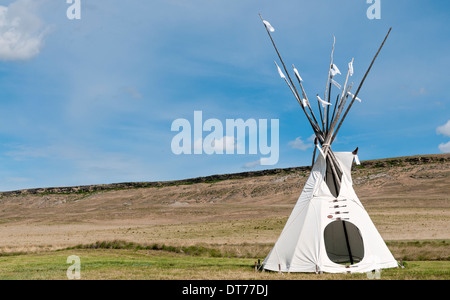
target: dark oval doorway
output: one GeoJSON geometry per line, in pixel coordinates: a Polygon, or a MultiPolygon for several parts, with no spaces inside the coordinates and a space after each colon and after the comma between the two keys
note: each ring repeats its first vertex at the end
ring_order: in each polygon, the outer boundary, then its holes
{"type": "Polygon", "coordinates": [[[324,231],[324,238],[326,251],[329,259],[335,263],[342,264],[354,264],[360,262],[364,256],[364,248],[362,236],[358,228],[351,222],[340,220],[336,220],[327,225],[324,231]]]}

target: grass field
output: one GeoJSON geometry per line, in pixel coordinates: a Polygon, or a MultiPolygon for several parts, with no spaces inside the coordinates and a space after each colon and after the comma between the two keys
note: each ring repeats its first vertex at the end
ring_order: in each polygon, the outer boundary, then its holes
{"type": "MultiPolygon", "coordinates": [[[[191,246],[187,247],[152,244],[144,245],[122,241],[113,241],[74,246],[65,250],[45,251],[34,253],[11,253],[0,255],[0,279],[19,280],[62,280],[67,279],[67,269],[72,265],[66,261],[69,256],[75,255],[80,258],[80,269],[81,279],[92,280],[106,279],[121,280],[127,279],[140,280],[146,279],[153,280],[288,280],[307,279],[311,280],[320,279],[371,279],[365,274],[279,274],[275,272],[255,272],[255,260],[251,251],[263,252],[269,245],[260,245],[248,244],[211,247],[201,246],[191,246]]],[[[403,261],[404,268],[381,270],[380,279],[387,280],[450,280],[450,262],[448,257],[442,257],[441,254],[446,255],[449,241],[443,240],[435,241],[394,241],[388,242],[394,254],[403,253],[404,257],[412,259],[403,261]]]]}
{"type": "MultiPolygon", "coordinates": [[[[104,249],[73,249],[68,250],[0,257],[0,279],[21,280],[67,280],[67,270],[70,265],[66,263],[67,257],[73,255],[79,256],[81,264],[81,279],[90,280],[106,279],[117,280],[125,280],[129,279],[140,280],[205,280],[290,280],[307,279],[311,280],[320,279],[356,279],[361,280],[368,279],[367,274],[300,274],[296,273],[286,274],[280,274],[273,272],[255,272],[254,267],[255,260],[250,258],[216,257],[201,255],[192,255],[156,250],[104,249]]],[[[407,261],[404,268],[381,270],[380,279],[385,280],[407,280],[411,279],[420,280],[450,280],[450,261],[407,261]]]]}

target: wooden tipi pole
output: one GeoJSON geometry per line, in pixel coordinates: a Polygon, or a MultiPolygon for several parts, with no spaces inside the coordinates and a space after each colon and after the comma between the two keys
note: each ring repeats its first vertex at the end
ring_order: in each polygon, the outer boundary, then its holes
{"type": "Polygon", "coordinates": [[[334,140],[339,130],[349,111],[358,95],[359,92],[364,82],[374,63],[377,57],[389,35],[391,31],[392,27],[391,27],[388,32],[378,50],[371,63],[362,80],[352,100],[342,118],[330,142],[332,143],[334,140]]]}

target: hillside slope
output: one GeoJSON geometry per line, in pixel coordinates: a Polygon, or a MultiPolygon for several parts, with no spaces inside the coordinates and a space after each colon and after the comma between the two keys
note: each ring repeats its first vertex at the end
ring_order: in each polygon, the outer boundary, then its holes
{"type": "MultiPolygon", "coordinates": [[[[0,193],[0,248],[5,251],[37,247],[58,248],[84,242],[93,242],[106,239],[120,239],[141,242],[156,241],[186,244],[199,242],[218,243],[230,243],[253,239],[270,243],[276,239],[296,201],[310,172],[308,167],[293,168],[210,176],[169,182],[144,182],[74,187],[33,189],[0,193]],[[226,233],[218,234],[219,229],[229,228],[226,233]]],[[[449,238],[450,202],[450,154],[440,154],[363,161],[361,166],[353,166],[354,189],[382,235],[386,239],[428,239],[449,238]]]]}

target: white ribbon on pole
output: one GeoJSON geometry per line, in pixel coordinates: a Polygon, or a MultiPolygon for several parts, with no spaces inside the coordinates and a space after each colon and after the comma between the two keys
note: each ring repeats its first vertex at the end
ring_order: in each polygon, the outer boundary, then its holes
{"type": "Polygon", "coordinates": [[[353,61],[352,61],[348,64],[349,68],[349,75],[352,76],[353,76],[353,71],[354,73],[353,66],[353,61]]]}
{"type": "Polygon", "coordinates": [[[284,74],[281,69],[275,61],[276,67],[277,65],[278,72],[281,78],[286,79],[285,75],[284,74]]]}
{"type": "Polygon", "coordinates": [[[266,26],[270,32],[274,32],[275,31],[274,27],[268,22],[269,21],[263,20],[263,22],[266,26]]]}
{"type": "Polygon", "coordinates": [[[332,104],[328,102],[323,100],[323,98],[322,100],[318,94],[317,96],[316,96],[320,103],[322,104],[323,108],[325,108],[325,105],[332,105],[332,104]]]}
{"type": "MultiPolygon", "coordinates": [[[[347,92],[347,94],[353,98],[354,98],[355,95],[350,92],[347,92]]],[[[355,99],[360,102],[362,102],[362,100],[360,98],[356,97],[355,99]]]]}
{"type": "Polygon", "coordinates": [[[335,80],[331,79],[332,84],[334,85],[339,89],[341,89],[341,85],[337,82],[335,80]]]}
{"type": "Polygon", "coordinates": [[[341,74],[340,70],[338,68],[335,64],[333,64],[331,70],[331,76],[333,76],[333,77],[337,74],[341,74]]]}
{"type": "Polygon", "coordinates": [[[303,98],[302,103],[304,108],[305,107],[306,108],[307,107],[309,103],[307,99],[303,98]]]}
{"type": "Polygon", "coordinates": [[[293,69],[295,74],[300,82],[302,82],[303,81],[300,75],[299,74],[298,70],[294,67],[293,69]]]}

